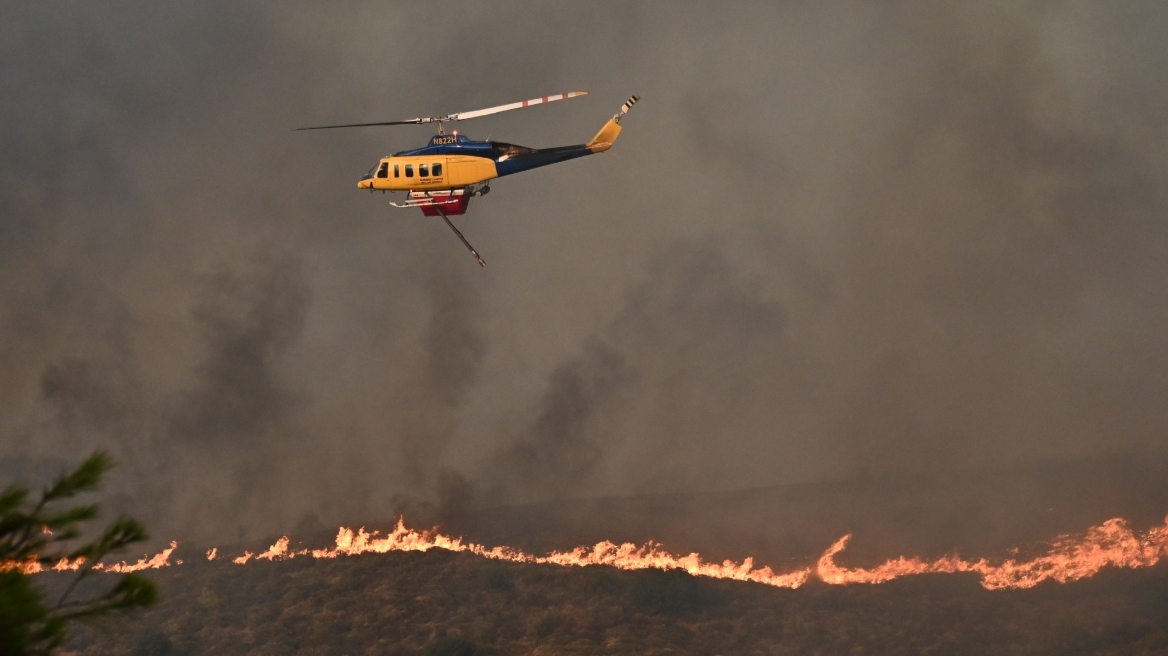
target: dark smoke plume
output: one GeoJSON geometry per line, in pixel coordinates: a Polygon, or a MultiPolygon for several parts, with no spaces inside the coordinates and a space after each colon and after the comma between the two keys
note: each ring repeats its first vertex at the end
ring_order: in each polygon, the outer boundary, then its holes
{"type": "Polygon", "coordinates": [[[1049,523],[1072,530],[1139,506],[1130,491],[1168,457],[1168,197],[1166,9],[1159,3],[993,2],[966,6],[907,0],[813,4],[606,3],[282,4],[207,2],[179,8],[138,2],[7,5],[0,30],[0,471],[5,480],[45,478],[101,446],[119,457],[114,505],[143,517],[161,538],[215,542],[388,519],[395,509],[466,527],[503,505],[548,503],[567,518],[583,499],[666,494],[673,505],[631,501],[628,522],[687,539],[725,529],[751,548],[848,529],[819,516],[928,530],[922,549],[974,538],[971,530],[935,518],[971,512],[991,536],[1032,516],[1065,484],[1099,491],[1049,523]],[[499,181],[459,224],[491,265],[480,271],[445,227],[354,188],[376,157],[425,142],[420,127],[292,133],[297,126],[431,115],[586,88],[587,98],[459,124],[464,133],[538,147],[584,142],[631,92],[643,96],[611,152],[499,181]],[[782,514],[729,491],[780,485],[782,514]],[[952,476],[968,486],[914,506],[952,476]]]}

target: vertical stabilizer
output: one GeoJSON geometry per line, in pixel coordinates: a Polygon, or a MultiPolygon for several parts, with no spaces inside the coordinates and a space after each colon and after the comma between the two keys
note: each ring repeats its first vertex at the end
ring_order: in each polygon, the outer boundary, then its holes
{"type": "Polygon", "coordinates": [[[585,145],[594,153],[603,152],[611,148],[621,130],[620,121],[632,106],[639,100],[639,96],[633,94],[622,106],[620,112],[613,116],[592,139],[585,145]]]}

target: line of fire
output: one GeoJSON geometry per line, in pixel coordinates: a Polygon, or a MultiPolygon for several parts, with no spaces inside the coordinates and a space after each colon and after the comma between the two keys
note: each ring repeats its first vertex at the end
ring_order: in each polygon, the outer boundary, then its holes
{"type": "MultiPolygon", "coordinates": [[[[410,529],[401,518],[389,533],[340,527],[333,547],[292,549],[289,537],[280,538],[265,551],[257,553],[247,551],[235,558],[220,558],[218,548],[207,549],[205,559],[243,565],[265,561],[281,561],[299,557],[333,559],[344,556],[398,552],[440,550],[470,554],[494,560],[568,567],[605,566],[625,570],[682,570],[695,576],[751,582],[782,588],[797,589],[814,577],[829,585],[880,584],[905,576],[928,574],[975,574],[986,590],[1029,589],[1047,581],[1066,583],[1090,577],[1105,568],[1147,568],[1168,556],[1168,516],[1163,524],[1138,533],[1123,518],[1114,518],[1091,528],[1082,536],[1063,535],[1053,540],[1047,553],[1028,560],[1004,559],[996,563],[984,558],[970,560],[951,554],[935,560],[899,557],[870,568],[848,568],[835,562],[852,537],[846,534],[824,551],[814,565],[780,573],[767,566],[758,567],[750,556],[739,562],[727,560],[721,563],[707,562],[698,554],[678,555],[668,552],[663,545],[652,542],[641,545],[603,541],[591,546],[539,556],[508,546],[487,547],[433,530],[410,529]]],[[[125,573],[183,564],[183,560],[169,560],[179,545],[172,541],[167,548],[152,556],[145,556],[133,563],[95,564],[92,569],[113,573],[125,573]]],[[[17,568],[31,575],[47,571],[74,571],[86,565],[83,559],[62,560],[50,568],[36,563],[6,563],[0,570],[17,568]]]]}

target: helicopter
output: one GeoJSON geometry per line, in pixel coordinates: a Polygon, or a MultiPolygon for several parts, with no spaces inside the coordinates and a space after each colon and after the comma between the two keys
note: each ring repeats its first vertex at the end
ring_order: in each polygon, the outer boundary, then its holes
{"type": "Polygon", "coordinates": [[[441,216],[483,268],[486,263],[448,217],[466,213],[471,197],[486,195],[490,190],[489,182],[497,178],[605,151],[611,148],[620,132],[622,118],[640,98],[632,95],[590,141],[584,144],[537,149],[502,142],[473,140],[455,130],[449,135],[445,133],[444,124],[587,95],[586,91],[575,91],[472,111],[454,113],[439,117],[423,117],[399,121],[305,127],[294,131],[342,128],[438,123],[438,133],[423,147],[397,152],[381,159],[357,184],[358,188],[373,191],[407,192],[403,203],[390,202],[395,208],[420,208],[426,217],[441,216]]]}

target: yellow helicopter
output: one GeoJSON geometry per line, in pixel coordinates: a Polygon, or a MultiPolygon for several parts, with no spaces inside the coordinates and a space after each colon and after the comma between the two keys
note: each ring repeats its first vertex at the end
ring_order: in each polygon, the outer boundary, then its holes
{"type": "Polygon", "coordinates": [[[472,111],[455,113],[440,117],[425,117],[399,121],[305,127],[296,130],[305,130],[438,123],[438,132],[425,147],[402,151],[381,159],[377,165],[358,181],[357,188],[408,193],[403,203],[390,203],[397,208],[420,208],[425,216],[441,216],[483,267],[486,263],[449,219],[449,215],[465,214],[471,197],[484,195],[490,192],[489,181],[496,178],[608,150],[614,143],[621,130],[620,121],[640,97],[632,95],[591,140],[584,144],[537,149],[502,142],[473,140],[455,131],[448,136],[444,130],[444,124],[586,95],[585,91],[576,91],[472,111]]]}

